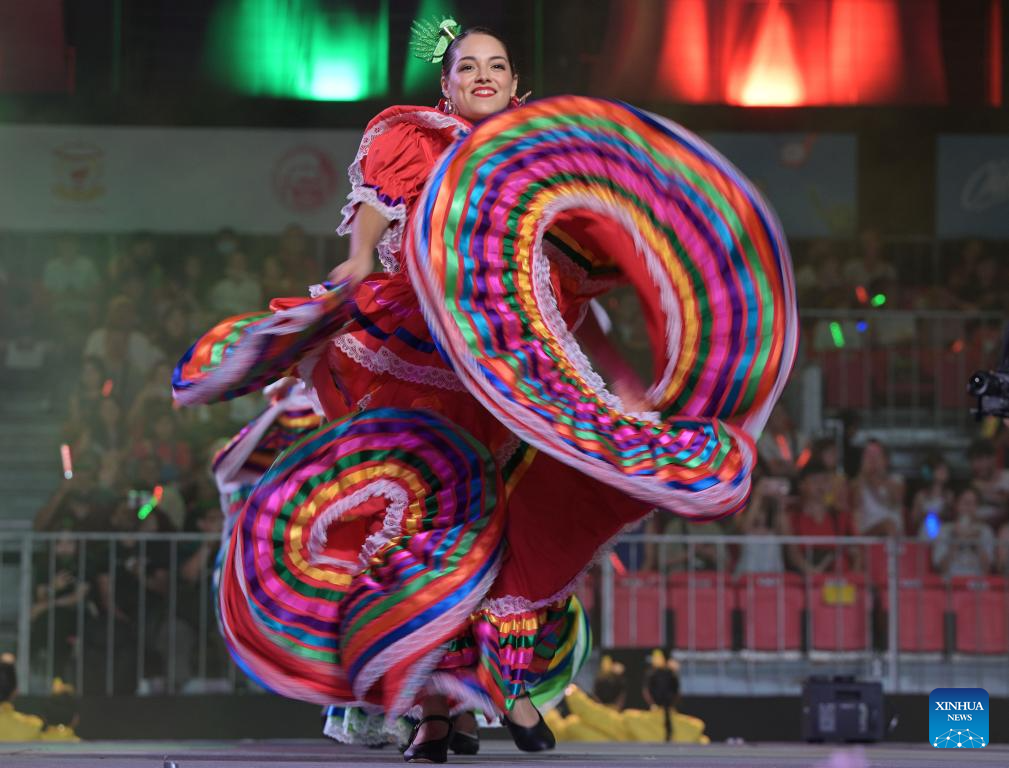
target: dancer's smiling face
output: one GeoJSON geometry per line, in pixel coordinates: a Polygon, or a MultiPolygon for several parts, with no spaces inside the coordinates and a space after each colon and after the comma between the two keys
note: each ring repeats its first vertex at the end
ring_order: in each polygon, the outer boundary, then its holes
{"type": "Polygon", "coordinates": [[[472,33],[459,40],[452,48],[450,54],[451,59],[443,72],[441,84],[443,95],[453,102],[459,115],[468,120],[475,122],[505,109],[516,92],[517,78],[504,44],[492,35],[480,33],[472,33]]]}

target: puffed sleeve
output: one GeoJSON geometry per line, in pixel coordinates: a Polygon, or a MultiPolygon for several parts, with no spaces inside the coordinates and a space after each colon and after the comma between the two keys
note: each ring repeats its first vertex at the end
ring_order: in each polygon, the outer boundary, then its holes
{"type": "Polygon", "coordinates": [[[375,192],[375,200],[367,193],[361,196],[371,203],[391,221],[400,217],[400,208],[409,209],[420,194],[441,149],[441,143],[436,145],[424,131],[415,125],[400,122],[376,137],[361,162],[362,179],[360,186],[375,192]]]}
{"type": "Polygon", "coordinates": [[[356,157],[349,170],[351,189],[343,214],[343,221],[336,231],[340,234],[348,234],[359,205],[366,204],[376,209],[391,223],[379,244],[379,252],[386,270],[395,271],[398,267],[396,256],[401,246],[403,229],[412,206],[419,196],[438,157],[457,135],[458,121],[433,110],[413,108],[390,108],[374,119],[366,130],[356,157]]]}

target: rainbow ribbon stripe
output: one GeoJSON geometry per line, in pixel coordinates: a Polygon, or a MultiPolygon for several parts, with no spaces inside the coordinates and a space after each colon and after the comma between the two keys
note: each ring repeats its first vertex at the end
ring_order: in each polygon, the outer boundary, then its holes
{"type": "Polygon", "coordinates": [[[312,360],[350,319],[346,287],[325,284],[328,290],[319,297],[306,300],[281,300],[288,305],[276,311],[243,314],[223,320],[197,340],[179,361],[173,373],[172,386],[174,399],[181,405],[203,404],[230,399],[261,390],[289,373],[299,363],[312,360]]]}
{"type": "Polygon", "coordinates": [[[413,705],[420,686],[444,654],[444,645],[464,628],[496,577],[502,554],[501,482],[488,449],[448,421],[430,412],[378,409],[357,414],[309,433],[281,454],[253,491],[234,529],[219,594],[220,615],[228,647],[242,668],[267,687],[283,695],[317,703],[379,707],[388,714],[399,714],[413,705]]]}
{"type": "Polygon", "coordinates": [[[586,472],[637,497],[689,517],[711,518],[737,511],[748,494],[756,439],[784,386],[797,350],[797,317],[790,257],[778,220],[753,186],[714,149],[675,123],[623,104],[578,97],[557,97],[492,117],[447,151],[434,170],[415,213],[405,245],[409,272],[432,332],[468,389],[498,418],[525,441],[586,472]],[[604,265],[615,263],[634,285],[646,315],[661,318],[651,342],[661,352],[650,394],[656,413],[628,414],[590,365],[561,318],[542,247],[543,238],[560,213],[588,214],[629,236],[636,247],[608,253],[606,239],[582,243],[581,254],[606,253],[604,265]]]}

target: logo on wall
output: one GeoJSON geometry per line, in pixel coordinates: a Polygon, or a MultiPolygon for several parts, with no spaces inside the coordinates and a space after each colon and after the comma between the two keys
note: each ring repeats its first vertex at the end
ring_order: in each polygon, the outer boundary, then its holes
{"type": "Polygon", "coordinates": [[[68,143],[55,148],[52,153],[54,177],[52,191],[58,198],[74,202],[87,202],[92,201],[104,195],[106,190],[103,184],[104,170],[104,151],[95,145],[84,143],[68,143]]]}
{"type": "Polygon", "coordinates": [[[981,212],[1009,201],[1009,158],[1004,158],[1000,160],[993,160],[985,163],[972,172],[965,183],[961,193],[961,204],[964,210],[974,212],[981,212]]]}
{"type": "Polygon", "coordinates": [[[989,723],[989,695],[986,690],[979,688],[940,688],[932,691],[929,698],[929,742],[936,748],[966,749],[971,748],[983,748],[988,745],[990,732],[989,723]]]}
{"type": "Polygon", "coordinates": [[[322,208],[332,199],[336,191],[338,176],[330,159],[324,151],[308,146],[302,146],[287,152],[277,163],[273,172],[273,186],[276,194],[288,209],[301,213],[313,212],[322,208]]]}

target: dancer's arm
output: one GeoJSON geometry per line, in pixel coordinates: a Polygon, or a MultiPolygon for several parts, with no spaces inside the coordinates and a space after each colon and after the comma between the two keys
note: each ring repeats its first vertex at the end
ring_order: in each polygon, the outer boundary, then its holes
{"type": "Polygon", "coordinates": [[[334,282],[348,280],[355,286],[375,270],[375,250],[382,236],[391,224],[377,209],[365,203],[360,203],[353,219],[350,237],[350,251],[348,259],[330,272],[330,280],[334,282]]]}

